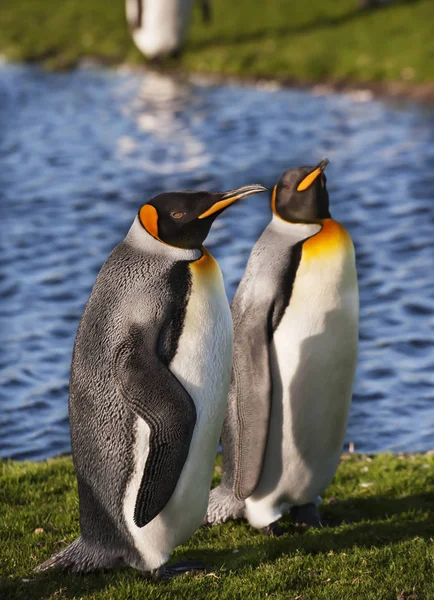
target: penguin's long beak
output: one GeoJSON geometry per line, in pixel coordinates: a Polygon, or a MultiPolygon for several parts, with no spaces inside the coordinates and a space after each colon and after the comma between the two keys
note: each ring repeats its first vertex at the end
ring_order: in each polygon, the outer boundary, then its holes
{"type": "Polygon", "coordinates": [[[226,192],[221,195],[219,200],[197,218],[199,219],[203,219],[215,213],[224,209],[236,201],[249,196],[266,191],[267,191],[267,188],[259,184],[252,184],[244,186],[226,192]]]}
{"type": "Polygon", "coordinates": [[[318,164],[312,172],[303,179],[297,187],[297,191],[303,191],[310,187],[316,179],[325,169],[330,160],[324,157],[318,164]]]}

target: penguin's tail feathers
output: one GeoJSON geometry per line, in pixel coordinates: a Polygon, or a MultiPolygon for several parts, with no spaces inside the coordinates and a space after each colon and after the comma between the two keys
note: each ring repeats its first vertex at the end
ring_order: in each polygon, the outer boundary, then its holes
{"type": "Polygon", "coordinates": [[[87,572],[110,566],[108,556],[99,548],[87,545],[80,535],[76,540],[33,570],[34,573],[40,573],[52,569],[58,569],[67,570],[71,572],[87,572]]]}
{"type": "Polygon", "coordinates": [[[202,524],[205,525],[215,525],[223,523],[233,519],[237,519],[245,517],[245,502],[236,499],[231,490],[221,484],[210,492],[207,512],[202,524]]]}

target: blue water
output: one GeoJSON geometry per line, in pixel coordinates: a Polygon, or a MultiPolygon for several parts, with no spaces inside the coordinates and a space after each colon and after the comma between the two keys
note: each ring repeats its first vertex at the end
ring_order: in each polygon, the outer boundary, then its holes
{"type": "MultiPolygon", "coordinates": [[[[99,268],[112,248],[124,237],[141,203],[160,191],[174,189],[227,189],[255,181],[272,187],[285,168],[313,163],[326,154],[331,162],[327,170],[332,214],[350,230],[356,249],[361,297],[360,354],[347,440],[355,443],[356,451],[422,451],[434,448],[434,110],[406,104],[400,106],[343,95],[316,96],[310,92],[178,82],[161,75],[83,69],[67,74],[48,74],[27,66],[1,66],[0,71],[0,186],[1,222],[0,321],[0,457],[43,459],[70,450],[67,408],[69,365],[77,324],[99,268]]],[[[215,223],[207,244],[220,263],[231,299],[253,244],[271,216],[264,193],[233,206],[215,223]]]]}

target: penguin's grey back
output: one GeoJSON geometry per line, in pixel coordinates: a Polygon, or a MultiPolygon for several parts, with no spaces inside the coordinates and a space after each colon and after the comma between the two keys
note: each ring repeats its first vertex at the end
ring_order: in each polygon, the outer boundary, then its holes
{"type": "Polygon", "coordinates": [[[94,533],[100,544],[131,552],[134,545],[125,522],[118,516],[123,514],[123,497],[121,491],[125,490],[134,468],[130,458],[133,454],[135,415],[118,396],[115,366],[115,354],[120,340],[125,339],[132,324],[146,321],[146,313],[162,315],[168,306],[177,306],[178,314],[172,315],[175,327],[169,329],[167,339],[162,339],[160,351],[168,365],[176,350],[177,336],[181,332],[183,315],[189,292],[188,268],[182,263],[175,263],[163,254],[155,262],[155,257],[139,250],[125,240],[113,250],[101,269],[81,319],[74,346],[71,370],[69,406],[72,448],[81,504],[80,521],[82,535],[87,543],[91,542],[94,533]],[[107,493],[107,490],[119,490],[119,493],[107,493]]]}

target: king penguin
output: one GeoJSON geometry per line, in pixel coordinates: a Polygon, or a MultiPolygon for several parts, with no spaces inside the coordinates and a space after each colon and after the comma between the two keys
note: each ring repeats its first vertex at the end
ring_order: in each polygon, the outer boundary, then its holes
{"type": "MultiPolygon", "coordinates": [[[[78,482],[81,536],[36,569],[40,572],[50,568],[64,568],[76,573],[125,565],[162,576],[168,573],[164,566],[173,548],[188,539],[200,525],[206,512],[213,466],[224,416],[230,379],[233,341],[232,320],[220,269],[213,257],[202,245],[215,218],[235,201],[267,189],[259,185],[249,185],[223,193],[194,192],[190,191],[162,193],[141,207],[125,239],[111,253],[101,269],[83,313],[76,336],[71,367],[69,409],[73,460],[78,482]]],[[[171,573],[183,572],[183,565],[177,565],[171,573]]]]}
{"type": "Polygon", "coordinates": [[[350,236],[343,226],[331,218],[324,170],[329,160],[323,159],[317,166],[293,169],[285,172],[273,190],[271,199],[272,219],[254,247],[231,307],[234,325],[234,359],[228,406],[222,433],[223,468],[222,483],[212,491],[205,523],[216,524],[233,518],[246,517],[253,527],[263,529],[269,534],[283,532],[276,521],[290,509],[294,522],[318,525],[317,498],[330,483],[338,466],[345,435],[357,357],[359,301],[354,249],[350,236]]]}
{"type": "MultiPolygon", "coordinates": [[[[126,11],[127,21],[135,44],[140,51],[150,59],[156,59],[169,55],[176,55],[180,50],[185,39],[193,7],[193,0],[126,0],[126,11]]],[[[204,22],[211,22],[211,11],[210,0],[199,0],[204,22]]]]}

